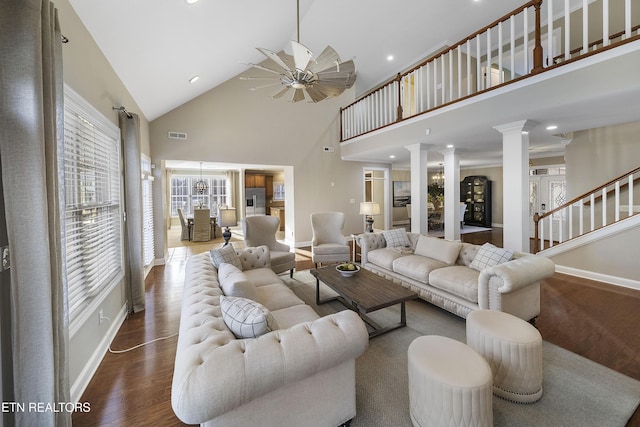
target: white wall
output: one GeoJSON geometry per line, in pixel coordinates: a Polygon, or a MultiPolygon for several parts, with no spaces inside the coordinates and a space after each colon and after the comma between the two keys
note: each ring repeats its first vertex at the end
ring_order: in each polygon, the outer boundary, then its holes
{"type": "MultiPolygon", "coordinates": [[[[311,237],[310,214],[314,212],[340,211],[346,214],[345,234],[363,232],[362,217],[359,213],[359,203],[363,199],[362,169],[365,163],[341,161],[339,141],[339,108],[354,100],[353,88],[347,91],[340,97],[316,103],[301,102],[293,104],[281,99],[271,100],[272,89],[250,91],[251,83],[234,78],[151,122],[150,131],[152,163],[159,164],[164,160],[184,160],[279,166],[284,166],[286,183],[287,240],[299,246],[310,243],[311,237]],[[169,140],[167,134],[170,130],[188,133],[188,141],[169,140]],[[324,151],[322,147],[334,147],[334,153],[324,151]]],[[[156,241],[165,241],[165,230],[157,228],[156,241]]],[[[166,194],[157,194],[156,202],[167,206],[166,194]]],[[[155,224],[164,224],[161,217],[155,224]]]]}

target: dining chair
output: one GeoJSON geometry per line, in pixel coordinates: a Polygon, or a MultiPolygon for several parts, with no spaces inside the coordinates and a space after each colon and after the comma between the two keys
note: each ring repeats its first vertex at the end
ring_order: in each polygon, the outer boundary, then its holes
{"type": "Polygon", "coordinates": [[[190,232],[190,228],[184,216],[183,210],[180,208],[177,209],[181,225],[181,240],[189,240],[191,239],[190,232]]]}
{"type": "Polygon", "coordinates": [[[316,265],[324,263],[329,263],[348,262],[350,259],[350,250],[343,232],[345,218],[343,212],[321,212],[321,213],[311,213],[312,239],[312,260],[316,265]]]}
{"type": "Polygon", "coordinates": [[[193,236],[193,241],[196,242],[206,241],[210,241],[211,237],[211,228],[210,209],[194,209],[193,236]]]}
{"type": "Polygon", "coordinates": [[[242,225],[245,247],[255,247],[264,245],[269,247],[271,265],[271,269],[277,274],[289,271],[292,278],[295,267],[295,253],[290,250],[290,246],[277,241],[275,236],[280,226],[280,219],[275,216],[259,215],[247,217],[242,220],[242,225]]]}

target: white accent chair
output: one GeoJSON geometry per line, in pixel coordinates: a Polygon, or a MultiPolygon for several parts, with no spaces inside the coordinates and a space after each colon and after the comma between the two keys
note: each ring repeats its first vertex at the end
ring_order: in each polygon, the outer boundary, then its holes
{"type": "Polygon", "coordinates": [[[255,216],[247,217],[242,220],[242,225],[245,247],[251,247],[268,246],[270,253],[271,269],[277,274],[289,271],[292,278],[295,267],[295,253],[290,251],[290,246],[283,243],[278,242],[275,237],[280,225],[280,218],[273,216],[255,216]]]}
{"type": "Polygon", "coordinates": [[[345,218],[343,212],[324,212],[320,213],[311,213],[311,222],[313,235],[312,240],[312,260],[317,267],[319,263],[331,263],[348,262],[350,259],[350,250],[343,232],[345,218]]]}
{"type": "Polygon", "coordinates": [[[181,225],[181,240],[191,240],[190,232],[190,228],[187,223],[184,216],[183,212],[181,208],[177,209],[181,225]]]}
{"type": "Polygon", "coordinates": [[[199,242],[210,241],[211,237],[211,228],[210,209],[194,209],[193,234],[193,242],[199,242]]]}

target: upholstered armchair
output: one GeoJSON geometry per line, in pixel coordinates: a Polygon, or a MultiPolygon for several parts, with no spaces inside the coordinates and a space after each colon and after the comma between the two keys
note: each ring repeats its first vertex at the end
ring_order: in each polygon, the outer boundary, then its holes
{"type": "Polygon", "coordinates": [[[181,240],[190,240],[191,236],[190,235],[190,229],[188,225],[186,220],[185,220],[183,212],[181,208],[177,209],[181,225],[181,240]]]}
{"type": "Polygon", "coordinates": [[[210,241],[211,237],[211,228],[210,209],[194,209],[193,236],[193,241],[195,242],[210,241]]]}
{"type": "Polygon", "coordinates": [[[242,220],[242,225],[245,247],[256,247],[266,245],[270,251],[271,269],[277,274],[289,271],[292,278],[295,266],[295,253],[290,251],[290,246],[277,241],[275,237],[280,225],[280,218],[273,216],[260,215],[247,217],[242,220]]]}
{"type": "Polygon", "coordinates": [[[345,219],[343,212],[325,212],[321,213],[311,213],[311,222],[313,235],[312,240],[312,260],[317,267],[319,263],[327,263],[348,262],[350,259],[350,250],[343,232],[345,219]]]}

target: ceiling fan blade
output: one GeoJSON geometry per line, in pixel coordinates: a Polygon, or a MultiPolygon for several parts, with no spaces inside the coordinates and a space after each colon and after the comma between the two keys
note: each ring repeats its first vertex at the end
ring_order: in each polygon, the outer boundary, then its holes
{"type": "Polygon", "coordinates": [[[306,89],[307,93],[313,102],[318,102],[323,100],[327,98],[328,96],[321,90],[316,87],[318,86],[313,86],[306,89]]]}
{"type": "Polygon", "coordinates": [[[257,48],[257,50],[258,50],[288,73],[291,73],[292,71],[287,63],[282,60],[276,53],[264,48],[257,48]]]}
{"type": "Polygon", "coordinates": [[[274,70],[270,68],[262,66],[262,65],[250,63],[243,63],[257,69],[280,75],[282,72],[274,70]]]}
{"type": "Polygon", "coordinates": [[[308,65],[312,58],[312,52],[308,48],[301,44],[291,40],[291,45],[292,49],[295,68],[301,71],[305,71],[308,65]]]}
{"type": "Polygon", "coordinates": [[[284,87],[282,90],[277,93],[273,95],[272,94],[272,99],[276,99],[281,97],[291,88],[287,87],[284,87]]]}
{"type": "Polygon", "coordinates": [[[309,67],[309,70],[315,73],[325,70],[331,67],[335,67],[337,61],[339,64],[340,60],[339,56],[337,53],[331,46],[327,46],[323,51],[309,67]]]}
{"type": "Polygon", "coordinates": [[[291,99],[291,102],[296,102],[304,100],[305,96],[304,95],[304,90],[302,89],[295,89],[293,95],[291,99]]]}
{"type": "Polygon", "coordinates": [[[257,90],[266,88],[276,86],[280,86],[282,85],[279,81],[278,83],[274,83],[258,86],[250,88],[250,90],[254,91],[257,90]]]}
{"type": "Polygon", "coordinates": [[[262,80],[280,80],[280,77],[257,77],[247,76],[243,76],[238,78],[241,80],[247,81],[262,80]]]}

